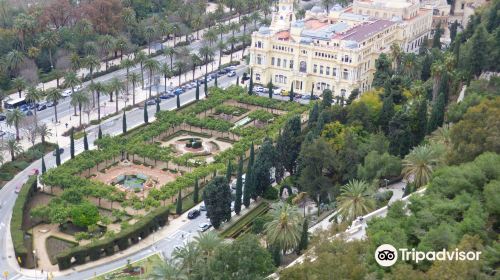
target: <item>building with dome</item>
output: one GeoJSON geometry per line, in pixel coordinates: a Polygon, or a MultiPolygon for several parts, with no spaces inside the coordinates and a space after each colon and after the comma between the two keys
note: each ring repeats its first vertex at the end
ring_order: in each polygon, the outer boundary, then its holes
{"type": "Polygon", "coordinates": [[[252,34],[252,45],[250,49],[250,66],[253,72],[255,82],[266,86],[271,81],[276,86],[287,89],[293,86],[295,92],[320,94],[324,89],[330,89],[337,96],[346,96],[356,87],[362,92],[370,89],[375,69],[375,61],[382,52],[389,52],[391,45],[398,44],[403,51],[417,52],[426,37],[430,35],[432,20],[432,9],[421,8],[419,0],[355,0],[352,5],[345,8],[335,5],[328,11],[318,5],[306,12],[304,19],[296,19],[293,5],[295,0],[279,0],[274,10],[270,26],[261,28],[252,34]]]}

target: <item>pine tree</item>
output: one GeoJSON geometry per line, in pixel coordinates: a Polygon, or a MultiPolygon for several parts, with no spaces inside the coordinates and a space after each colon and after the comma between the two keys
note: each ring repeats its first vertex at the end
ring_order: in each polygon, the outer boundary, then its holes
{"type": "Polygon", "coordinates": [[[271,100],[273,97],[273,85],[271,80],[268,84],[268,95],[271,100]]]}
{"type": "Polygon", "coordinates": [[[445,98],[444,93],[440,93],[437,99],[432,108],[431,116],[429,121],[428,126],[427,132],[430,133],[432,132],[442,125],[444,121],[445,102],[445,98]]]}
{"type": "Polygon", "coordinates": [[[74,134],[74,128],[71,128],[70,137],[70,152],[71,158],[72,160],[75,156],[75,151],[74,134]]]}
{"type": "Polygon", "coordinates": [[[144,104],[144,123],[147,124],[149,123],[148,117],[147,104],[144,104]]]}
{"type": "Polygon", "coordinates": [[[308,226],[308,221],[306,217],[303,222],[303,226],[300,240],[299,245],[297,250],[299,255],[300,253],[307,249],[309,241],[308,226]]]}
{"type": "Polygon", "coordinates": [[[194,189],[193,194],[193,200],[194,204],[197,204],[199,199],[199,185],[198,178],[196,178],[195,181],[194,189]]]}
{"type": "Polygon", "coordinates": [[[84,140],[83,138],[84,146],[84,150],[87,151],[89,150],[88,139],[86,131],[84,131],[84,140]]]}
{"type": "Polygon", "coordinates": [[[242,181],[243,169],[243,158],[241,155],[240,158],[238,166],[238,172],[237,176],[235,200],[234,207],[234,211],[238,216],[241,210],[242,198],[242,191],[243,185],[242,181]]]}
{"type": "Polygon", "coordinates": [[[103,135],[102,133],[101,126],[99,126],[98,131],[98,139],[102,139],[103,135]]]}
{"type": "Polygon", "coordinates": [[[178,110],[181,106],[180,98],[180,94],[177,95],[176,104],[178,110]]]}
{"type": "Polygon", "coordinates": [[[196,89],[195,96],[196,100],[199,100],[200,95],[199,97],[200,92],[199,83],[197,80],[196,85],[196,89]]]}
{"type": "Polygon", "coordinates": [[[126,134],[127,132],[127,123],[125,111],[124,110],[122,121],[122,130],[123,134],[126,134]]]}
{"type": "Polygon", "coordinates": [[[56,165],[59,166],[61,165],[60,148],[59,145],[57,145],[56,148],[56,165]]]}
{"type": "Polygon", "coordinates": [[[208,95],[208,87],[207,74],[205,74],[204,79],[204,89],[205,99],[208,95]]]}
{"type": "Polygon", "coordinates": [[[229,160],[227,165],[226,178],[229,183],[231,180],[232,168],[231,161],[229,160]]]}
{"type": "Polygon", "coordinates": [[[294,92],[293,83],[292,81],[291,88],[289,94],[289,101],[292,102],[294,101],[294,92]]]}
{"type": "Polygon", "coordinates": [[[253,93],[253,86],[254,88],[253,81],[253,71],[251,71],[251,75],[249,84],[248,93],[250,95],[254,94],[253,93]]]}
{"type": "Polygon", "coordinates": [[[210,220],[211,223],[217,230],[220,226],[221,222],[225,222],[231,220],[231,191],[228,183],[225,177],[221,176],[217,176],[212,179],[207,185],[204,189],[203,194],[203,198],[206,208],[207,212],[207,216],[210,220]]]}
{"type": "Polygon", "coordinates": [[[382,129],[382,130],[387,136],[388,132],[388,129],[389,123],[392,118],[394,115],[394,105],[393,98],[392,94],[391,94],[384,98],[383,103],[383,104],[379,119],[379,124],[382,129]]]}
{"type": "Polygon", "coordinates": [[[323,92],[322,108],[330,108],[332,104],[333,97],[332,96],[332,91],[328,89],[325,89],[323,92]]]}
{"type": "Polygon", "coordinates": [[[156,113],[160,112],[161,111],[160,104],[160,99],[157,98],[155,101],[156,105],[156,113]]]}
{"type": "Polygon", "coordinates": [[[44,157],[42,157],[41,168],[42,175],[43,174],[47,173],[46,172],[46,166],[45,162],[44,157]]]}
{"type": "Polygon", "coordinates": [[[182,213],[182,201],[181,190],[179,190],[176,206],[176,213],[177,215],[181,215],[182,213]]]}

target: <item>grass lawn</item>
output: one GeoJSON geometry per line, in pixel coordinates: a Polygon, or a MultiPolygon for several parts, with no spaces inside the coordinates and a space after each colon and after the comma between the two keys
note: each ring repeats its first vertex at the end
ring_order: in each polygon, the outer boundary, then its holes
{"type": "Polygon", "coordinates": [[[231,226],[224,230],[219,234],[224,238],[236,238],[242,233],[248,230],[255,218],[266,213],[269,209],[269,203],[265,201],[261,201],[260,204],[255,207],[234,223],[230,225],[231,226]]]}
{"type": "Polygon", "coordinates": [[[159,263],[163,261],[159,254],[154,254],[135,262],[129,263],[133,270],[135,268],[137,272],[135,273],[131,273],[125,272],[127,268],[127,265],[121,267],[117,269],[98,276],[90,279],[95,280],[108,280],[113,279],[126,280],[145,279],[149,279],[148,275],[152,270],[155,264],[159,263]],[[142,273],[143,274],[139,273],[139,268],[142,268],[142,273]]]}

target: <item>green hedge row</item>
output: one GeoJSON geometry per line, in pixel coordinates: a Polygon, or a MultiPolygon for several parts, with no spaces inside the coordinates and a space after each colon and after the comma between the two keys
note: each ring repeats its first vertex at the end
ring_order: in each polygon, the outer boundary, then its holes
{"type": "Polygon", "coordinates": [[[26,259],[28,254],[28,250],[24,243],[24,237],[25,233],[22,226],[23,220],[23,214],[26,209],[26,205],[29,200],[37,190],[37,176],[30,176],[26,183],[22,187],[19,193],[12,212],[12,217],[10,227],[13,244],[16,257],[20,262],[20,266],[23,267],[26,263],[26,259]]]}
{"type": "Polygon", "coordinates": [[[89,261],[94,261],[104,257],[110,256],[119,251],[125,250],[130,246],[139,242],[139,238],[144,239],[159,228],[164,226],[168,223],[169,207],[161,207],[154,210],[142,218],[136,223],[118,233],[115,236],[96,241],[84,246],[80,246],[72,248],[61,253],[56,256],[57,262],[60,270],[64,270],[76,265],[84,264],[89,261]]]}

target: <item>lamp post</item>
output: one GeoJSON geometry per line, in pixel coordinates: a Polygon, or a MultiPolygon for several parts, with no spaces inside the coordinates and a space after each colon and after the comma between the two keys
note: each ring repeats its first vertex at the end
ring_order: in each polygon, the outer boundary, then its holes
{"type": "Polygon", "coordinates": [[[384,180],[385,184],[385,188],[389,187],[388,186],[388,182],[389,180],[385,178],[384,180]]]}
{"type": "Polygon", "coordinates": [[[33,259],[35,267],[35,271],[34,269],[35,275],[35,279],[37,279],[36,268],[37,268],[36,257],[36,250],[31,251],[33,252],[33,259]]]}

